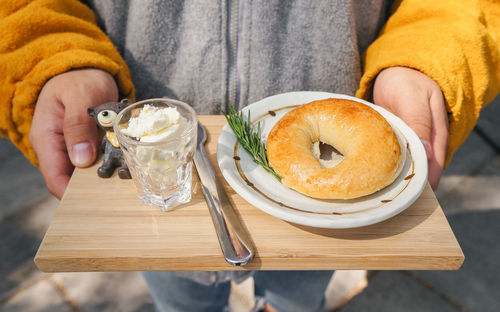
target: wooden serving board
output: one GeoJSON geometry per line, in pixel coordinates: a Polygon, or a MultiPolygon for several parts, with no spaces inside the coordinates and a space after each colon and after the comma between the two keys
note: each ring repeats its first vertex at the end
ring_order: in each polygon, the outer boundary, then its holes
{"type": "Polygon", "coordinates": [[[371,226],[349,229],[324,229],[295,225],[269,215],[249,204],[228,186],[220,173],[216,158],[217,138],[225,122],[224,116],[199,116],[200,122],[206,126],[209,136],[206,148],[219,176],[223,181],[230,198],[250,235],[256,250],[254,261],[243,267],[230,266],[223,258],[209,213],[197,179],[195,177],[193,201],[171,212],[162,212],[158,208],[146,206],[139,201],[132,180],[119,180],[116,174],[110,179],[100,179],[96,172],[100,162],[87,169],[76,169],[64,196],[35,258],[35,262],[42,271],[50,272],[65,271],[124,271],[165,270],[327,270],[334,269],[412,270],[449,270],[458,269],[464,261],[463,253],[432,190],[428,185],[421,196],[412,206],[393,218],[371,226]]]}

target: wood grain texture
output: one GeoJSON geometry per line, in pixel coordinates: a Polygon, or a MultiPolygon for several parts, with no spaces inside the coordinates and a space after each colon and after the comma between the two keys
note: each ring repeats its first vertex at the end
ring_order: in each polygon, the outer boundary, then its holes
{"type": "Polygon", "coordinates": [[[171,212],[162,212],[158,208],[146,206],[139,201],[132,180],[119,180],[116,174],[110,179],[100,179],[96,172],[99,162],[87,169],[76,169],[35,258],[35,263],[44,272],[78,271],[205,270],[299,270],[362,269],[385,270],[449,270],[458,269],[464,261],[464,255],[431,188],[428,184],[422,195],[412,206],[393,218],[371,226],[351,229],[322,229],[295,225],[271,216],[250,205],[229,187],[221,175],[216,162],[217,138],[225,122],[224,116],[199,116],[200,122],[205,125],[208,131],[207,151],[224,185],[256,248],[256,258],[245,267],[234,267],[225,262],[218,243],[213,225],[197,179],[194,179],[193,201],[171,212]]]}

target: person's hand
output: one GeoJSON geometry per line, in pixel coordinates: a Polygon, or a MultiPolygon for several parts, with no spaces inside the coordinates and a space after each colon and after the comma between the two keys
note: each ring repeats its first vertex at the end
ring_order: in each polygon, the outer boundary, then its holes
{"type": "Polygon", "coordinates": [[[441,90],[437,83],[426,75],[416,70],[403,67],[391,67],[380,72],[375,81],[373,89],[373,95],[374,103],[387,109],[399,117],[409,125],[416,133],[422,141],[427,154],[429,169],[429,174],[428,179],[433,189],[437,188],[444,167],[446,152],[448,141],[448,121],[444,98],[441,90]]]}
{"type": "Polygon", "coordinates": [[[95,161],[98,151],[98,131],[95,121],[87,113],[87,108],[97,106],[103,103],[118,100],[118,89],[114,78],[107,72],[97,69],[82,69],[67,72],[53,77],[45,84],[40,93],[37,101],[32,122],[29,138],[39,160],[39,168],[44,178],[48,188],[56,197],[61,198],[68,183],[74,167],[85,167],[90,165],[95,161]]]}

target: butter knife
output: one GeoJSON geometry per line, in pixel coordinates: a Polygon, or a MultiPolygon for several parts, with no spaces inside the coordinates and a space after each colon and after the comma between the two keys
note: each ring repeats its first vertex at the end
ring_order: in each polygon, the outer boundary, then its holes
{"type": "Polygon", "coordinates": [[[193,158],[198,174],[202,190],[206,200],[223,254],[227,262],[236,266],[244,265],[251,261],[254,255],[248,234],[234,210],[221,183],[217,177],[214,169],[206,153],[204,146],[207,136],[206,131],[202,125],[198,122],[198,135],[196,151],[193,158]]]}

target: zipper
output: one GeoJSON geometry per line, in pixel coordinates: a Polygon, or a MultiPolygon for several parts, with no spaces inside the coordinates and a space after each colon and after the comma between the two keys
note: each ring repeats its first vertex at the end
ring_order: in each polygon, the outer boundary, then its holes
{"type": "Polygon", "coordinates": [[[226,100],[226,111],[229,111],[229,106],[231,105],[239,111],[239,91],[238,68],[237,64],[238,48],[238,34],[239,12],[238,8],[239,6],[238,0],[228,0],[227,5],[227,34],[228,42],[227,40],[228,70],[226,100]]]}

